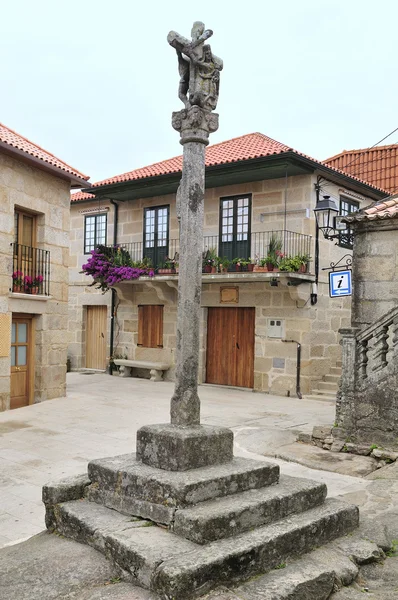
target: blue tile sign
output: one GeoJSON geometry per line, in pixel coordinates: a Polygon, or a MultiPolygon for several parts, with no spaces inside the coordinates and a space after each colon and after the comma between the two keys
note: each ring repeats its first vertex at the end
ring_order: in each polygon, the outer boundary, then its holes
{"type": "Polygon", "coordinates": [[[352,294],[351,275],[350,269],[345,271],[337,271],[329,273],[329,293],[331,298],[336,297],[344,296],[348,296],[352,294]]]}

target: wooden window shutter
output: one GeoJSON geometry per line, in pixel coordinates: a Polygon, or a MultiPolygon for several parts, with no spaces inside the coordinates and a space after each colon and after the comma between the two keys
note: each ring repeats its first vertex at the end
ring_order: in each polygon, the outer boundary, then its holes
{"type": "Polygon", "coordinates": [[[141,346],[151,348],[163,347],[163,305],[138,305],[138,346],[141,346]]]}

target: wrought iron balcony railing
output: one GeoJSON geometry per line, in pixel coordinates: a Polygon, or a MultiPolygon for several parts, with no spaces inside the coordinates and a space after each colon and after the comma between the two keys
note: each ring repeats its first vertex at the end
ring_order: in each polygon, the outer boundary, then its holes
{"type": "Polygon", "coordinates": [[[12,243],[13,261],[13,265],[12,284],[11,291],[18,293],[33,294],[50,295],[50,252],[46,250],[41,249],[14,243],[12,243]]]}
{"type": "MultiPolygon", "coordinates": [[[[312,236],[285,230],[277,230],[262,232],[253,232],[245,239],[239,239],[239,236],[221,239],[218,235],[203,237],[203,252],[209,252],[221,258],[226,258],[231,262],[235,259],[250,259],[255,262],[265,258],[269,250],[271,240],[278,240],[280,247],[280,253],[287,258],[292,258],[296,256],[309,256],[311,252],[311,244],[312,236]]],[[[179,239],[170,239],[165,243],[160,243],[156,246],[145,247],[143,242],[123,243],[119,245],[129,252],[131,259],[138,263],[145,258],[151,259],[153,267],[157,269],[163,266],[167,258],[178,260],[179,248],[179,239]]],[[[233,270],[235,266],[231,265],[228,270],[233,270]]]]}

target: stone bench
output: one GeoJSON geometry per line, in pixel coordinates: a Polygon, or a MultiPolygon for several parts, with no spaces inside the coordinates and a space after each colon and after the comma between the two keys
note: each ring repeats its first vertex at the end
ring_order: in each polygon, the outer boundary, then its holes
{"type": "Polygon", "coordinates": [[[133,360],[125,359],[117,359],[113,362],[119,366],[119,376],[124,377],[129,377],[131,374],[131,368],[150,369],[150,381],[162,381],[163,372],[168,370],[171,365],[167,363],[161,363],[150,361],[133,360]]]}

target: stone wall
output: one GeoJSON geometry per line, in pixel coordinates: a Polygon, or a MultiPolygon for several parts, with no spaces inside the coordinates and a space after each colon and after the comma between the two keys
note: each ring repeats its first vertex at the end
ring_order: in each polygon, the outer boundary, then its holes
{"type": "Polygon", "coordinates": [[[383,446],[394,450],[398,449],[398,296],[397,292],[398,218],[379,221],[365,221],[354,223],[355,239],[353,261],[353,298],[352,327],[342,330],[343,360],[343,368],[342,379],[336,407],[336,420],[339,426],[338,435],[343,439],[360,444],[383,446]]]}
{"type": "MultiPolygon", "coordinates": [[[[66,382],[67,334],[68,279],[70,199],[70,185],[67,181],[27,165],[4,154],[0,154],[0,261],[3,267],[0,274],[0,314],[8,314],[10,326],[13,313],[34,315],[35,347],[35,354],[34,402],[65,395],[66,382]],[[37,300],[28,295],[22,298],[11,294],[13,265],[11,244],[14,240],[14,208],[24,209],[36,214],[36,247],[50,251],[50,262],[50,298],[37,300]]],[[[10,354],[0,357],[0,410],[8,409],[10,397],[10,354]]]]}
{"type": "MultiPolygon", "coordinates": [[[[341,356],[339,329],[350,325],[350,298],[329,299],[327,271],[319,270],[318,303],[312,307],[310,303],[311,286],[307,283],[294,288],[280,285],[275,289],[268,283],[247,283],[239,286],[239,303],[233,306],[251,306],[256,308],[255,389],[286,395],[295,393],[296,381],[296,346],[267,337],[267,320],[273,318],[284,320],[285,339],[293,339],[302,344],[302,392],[309,393],[341,356]],[[284,369],[275,367],[274,358],[283,358],[284,369]]],[[[253,233],[285,229],[312,236],[311,254],[314,259],[315,219],[312,211],[316,203],[315,187],[316,175],[303,175],[284,179],[268,180],[207,189],[205,199],[204,236],[218,236],[220,197],[252,193],[252,217],[251,228],[253,233]]],[[[155,287],[139,283],[130,283],[119,287],[120,301],[115,319],[118,335],[115,339],[115,352],[136,359],[173,360],[175,347],[176,305],[176,292],[164,283],[155,287]],[[145,349],[137,346],[137,304],[164,304],[164,345],[162,349],[145,349]]],[[[84,324],[79,327],[83,317],[83,305],[97,302],[110,303],[110,295],[94,291],[98,298],[94,300],[93,289],[85,287],[86,276],[78,274],[86,257],[82,256],[83,246],[84,211],[108,209],[108,244],[113,241],[113,207],[105,200],[72,205],[71,212],[71,253],[70,352],[73,368],[84,367],[84,324]]],[[[178,224],[175,209],[175,194],[164,196],[140,199],[119,204],[118,243],[142,242],[143,236],[143,209],[150,206],[170,205],[170,239],[178,239],[178,224]]],[[[202,299],[201,381],[205,381],[207,307],[220,305],[220,285],[203,284],[202,299]]],[[[320,237],[320,269],[340,260],[348,251],[320,237]]],[[[322,193],[332,195],[336,200],[343,191],[336,183],[323,182],[322,193]]],[[[369,199],[362,198],[363,205],[369,204],[369,199]]],[[[171,369],[167,377],[174,377],[171,369]]]]}

